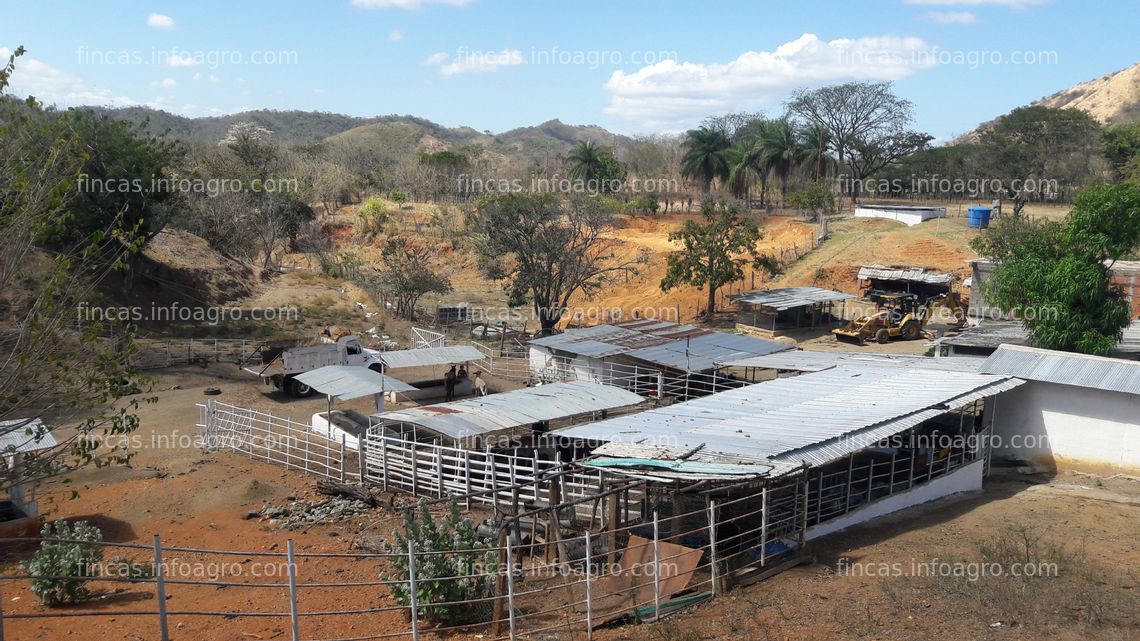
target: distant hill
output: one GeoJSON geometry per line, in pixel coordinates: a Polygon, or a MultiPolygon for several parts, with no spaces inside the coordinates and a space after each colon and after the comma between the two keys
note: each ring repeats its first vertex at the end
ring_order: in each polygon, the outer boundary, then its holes
{"type": "Polygon", "coordinates": [[[581,141],[588,140],[621,149],[631,140],[595,125],[573,126],[554,119],[536,126],[518,128],[498,134],[478,131],[469,127],[449,128],[425,119],[404,115],[393,115],[364,118],[324,112],[256,110],[226,116],[190,118],[143,107],[117,109],[93,108],[112,117],[142,125],[153,134],[165,133],[188,142],[215,143],[223,138],[230,126],[238,122],[251,121],[272,131],[279,142],[288,145],[311,143],[328,139],[354,142],[383,150],[390,157],[396,158],[422,151],[429,152],[478,144],[493,157],[501,157],[514,164],[550,161],[564,154],[581,141]]]}
{"type": "MultiPolygon", "coordinates": [[[[1105,75],[1093,80],[1083,82],[1033,102],[1028,106],[1043,106],[1053,108],[1076,108],[1085,111],[1104,124],[1113,124],[1140,119],[1140,62],[1125,69],[1105,75]]],[[[981,124],[973,130],[954,139],[951,144],[976,142],[980,133],[990,128],[1000,120],[999,117],[981,124]]]]}

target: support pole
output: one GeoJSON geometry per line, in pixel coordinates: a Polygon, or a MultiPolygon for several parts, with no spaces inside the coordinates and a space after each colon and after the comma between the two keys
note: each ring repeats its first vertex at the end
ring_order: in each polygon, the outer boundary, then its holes
{"type": "Polygon", "coordinates": [[[710,555],[710,579],[712,596],[715,598],[718,593],[718,589],[717,585],[719,578],[717,564],[717,548],[716,525],[716,507],[715,500],[710,499],[707,510],[708,512],[709,534],[710,545],[709,549],[710,555]]]}
{"type": "Polygon", "coordinates": [[[164,570],[162,555],[162,549],[160,535],[155,534],[153,539],[154,559],[154,564],[156,588],[156,595],[160,628],[160,637],[161,641],[169,641],[169,633],[167,615],[164,570]]]}
{"type": "Polygon", "coordinates": [[[591,569],[592,561],[592,542],[590,532],[587,530],[585,534],[585,571],[586,615],[587,641],[592,641],[593,616],[592,603],[591,569]]]}
{"type": "Polygon", "coordinates": [[[766,485],[762,490],[762,504],[761,527],[761,539],[760,562],[762,568],[766,565],[766,549],[769,520],[769,490],[766,485]]]}
{"type": "Polygon", "coordinates": [[[291,627],[292,641],[299,641],[300,637],[299,632],[298,600],[297,587],[297,572],[295,556],[294,541],[290,538],[287,542],[287,567],[289,586],[290,617],[291,627]]]}
{"type": "Polygon", "coordinates": [[[654,571],[654,621],[659,621],[660,617],[660,569],[659,522],[657,509],[653,512],[653,549],[654,571]]]}
{"type": "Polygon", "coordinates": [[[515,610],[514,565],[511,543],[511,537],[508,535],[506,542],[507,576],[508,604],[509,638],[514,641],[516,637],[515,610]]]}
{"type": "Polygon", "coordinates": [[[411,624],[411,634],[413,641],[418,641],[419,637],[418,620],[418,612],[416,570],[415,543],[410,540],[408,544],[409,565],[409,593],[411,624]]]}

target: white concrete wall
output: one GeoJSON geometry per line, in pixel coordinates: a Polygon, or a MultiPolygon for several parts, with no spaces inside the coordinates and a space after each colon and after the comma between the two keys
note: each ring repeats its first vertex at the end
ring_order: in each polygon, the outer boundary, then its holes
{"type": "Polygon", "coordinates": [[[880,499],[839,517],[832,519],[809,528],[805,535],[807,540],[812,540],[891,513],[957,493],[980,490],[982,486],[984,461],[978,460],[945,476],[934,479],[930,482],[918,485],[909,490],[880,499]]]}
{"type": "Polygon", "coordinates": [[[1085,469],[1091,471],[1115,470],[1129,473],[1140,471],[1140,390],[1132,394],[1035,381],[1028,382],[993,399],[995,437],[993,456],[1028,461],[1057,469],[1085,469]]]}

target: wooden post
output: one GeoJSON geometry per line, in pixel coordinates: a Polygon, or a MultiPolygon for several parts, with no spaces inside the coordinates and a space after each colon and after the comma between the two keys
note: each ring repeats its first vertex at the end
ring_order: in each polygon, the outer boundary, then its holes
{"type": "Polygon", "coordinates": [[[290,614],[292,641],[299,641],[299,626],[296,561],[295,556],[294,541],[290,538],[287,542],[287,569],[289,585],[290,614]]]}
{"type": "Polygon", "coordinates": [[[592,607],[592,590],[591,579],[592,549],[591,551],[592,542],[590,532],[587,530],[585,534],[585,570],[586,614],[587,640],[592,641],[593,614],[592,607]]]}
{"type": "Polygon", "coordinates": [[[506,543],[506,554],[508,570],[507,577],[508,603],[509,638],[514,641],[516,637],[515,610],[514,565],[510,538],[508,535],[506,543]]]}
{"type": "Polygon", "coordinates": [[[443,448],[440,439],[435,439],[433,442],[433,448],[435,449],[436,467],[438,490],[438,498],[443,498],[444,494],[444,479],[443,456],[443,448]]]}
{"type": "Polygon", "coordinates": [[[418,476],[417,451],[416,442],[414,440],[409,441],[412,479],[412,492],[414,496],[418,496],[418,476]]]}
{"type": "Polygon", "coordinates": [[[411,634],[413,641],[418,641],[419,637],[418,622],[418,610],[417,593],[416,570],[415,545],[413,540],[408,542],[409,567],[409,593],[411,624],[411,634]]]}
{"type": "Polygon", "coordinates": [[[169,641],[169,633],[166,609],[166,599],[163,561],[162,558],[162,549],[160,535],[155,534],[153,539],[154,559],[154,567],[156,586],[156,593],[160,630],[160,637],[161,641],[169,641]]]}
{"type": "Polygon", "coordinates": [[[719,579],[717,565],[717,548],[716,525],[716,509],[715,500],[710,499],[707,507],[708,515],[710,547],[710,580],[712,597],[716,597],[718,593],[718,583],[719,579]]]}
{"type": "Polygon", "coordinates": [[[766,555],[767,533],[769,521],[769,490],[766,485],[762,490],[762,505],[761,528],[761,539],[760,543],[761,547],[760,556],[761,567],[766,566],[766,555]]]}
{"type": "Polygon", "coordinates": [[[498,570],[496,580],[495,598],[492,603],[493,612],[492,617],[491,633],[493,637],[499,637],[501,633],[501,625],[503,618],[504,592],[506,592],[506,574],[504,570],[511,571],[507,566],[506,548],[509,535],[507,527],[501,527],[499,532],[498,549],[498,570]]]}
{"type": "MultiPolygon", "coordinates": [[[[340,462],[340,482],[344,484],[346,477],[346,449],[347,451],[346,442],[346,434],[342,432],[341,439],[340,462]]],[[[361,481],[363,484],[363,479],[361,481]]]]}

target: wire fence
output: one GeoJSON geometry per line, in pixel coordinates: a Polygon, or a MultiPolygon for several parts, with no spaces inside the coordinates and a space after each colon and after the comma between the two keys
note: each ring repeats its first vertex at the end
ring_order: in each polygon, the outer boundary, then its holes
{"type": "Polygon", "coordinates": [[[136,338],[135,343],[137,348],[131,357],[131,365],[145,370],[186,364],[206,366],[211,363],[221,362],[239,364],[250,358],[263,342],[250,339],[224,339],[170,338],[164,339],[136,338]]]}
{"type": "MultiPolygon", "coordinates": [[[[579,528],[576,534],[534,540],[514,535],[510,519],[478,551],[484,563],[464,564],[470,550],[419,550],[414,542],[390,552],[304,553],[288,539],[284,552],[203,549],[167,545],[155,534],[153,544],[97,543],[104,552],[113,551],[130,572],[120,571],[115,564],[96,563],[79,573],[56,576],[33,575],[23,571],[0,577],[8,595],[35,580],[83,580],[91,589],[128,587],[134,597],[56,609],[27,604],[0,613],[0,629],[20,636],[45,619],[110,618],[147,637],[170,641],[171,631],[185,627],[199,639],[197,630],[223,631],[249,630],[250,621],[271,620],[277,625],[288,622],[288,638],[294,641],[358,641],[394,638],[439,638],[458,631],[479,632],[497,640],[582,634],[591,639],[599,626],[619,620],[652,621],[705,600],[727,589],[743,568],[771,566],[802,543],[802,538],[775,539],[766,535],[794,516],[780,516],[778,503],[797,499],[764,491],[762,497],[749,496],[718,503],[712,500],[682,513],[669,512],[668,502],[633,523],[608,522],[601,533],[569,523],[562,529],[579,528]],[[225,588],[234,607],[216,610],[195,605],[204,594],[225,588]],[[446,589],[449,583],[484,586],[488,596],[454,599],[441,595],[464,594],[464,588],[446,589]],[[357,631],[352,637],[330,638],[321,628],[350,626],[357,631]],[[337,603],[334,608],[305,607],[309,603],[337,603]],[[733,514],[731,522],[717,517],[721,510],[733,514]],[[448,615],[463,608],[462,622],[448,615]],[[136,608],[134,602],[153,603],[150,607],[136,608]]],[[[43,542],[92,546],[87,542],[49,539],[43,542]]],[[[32,543],[33,539],[2,539],[5,544],[32,543]]]]}

